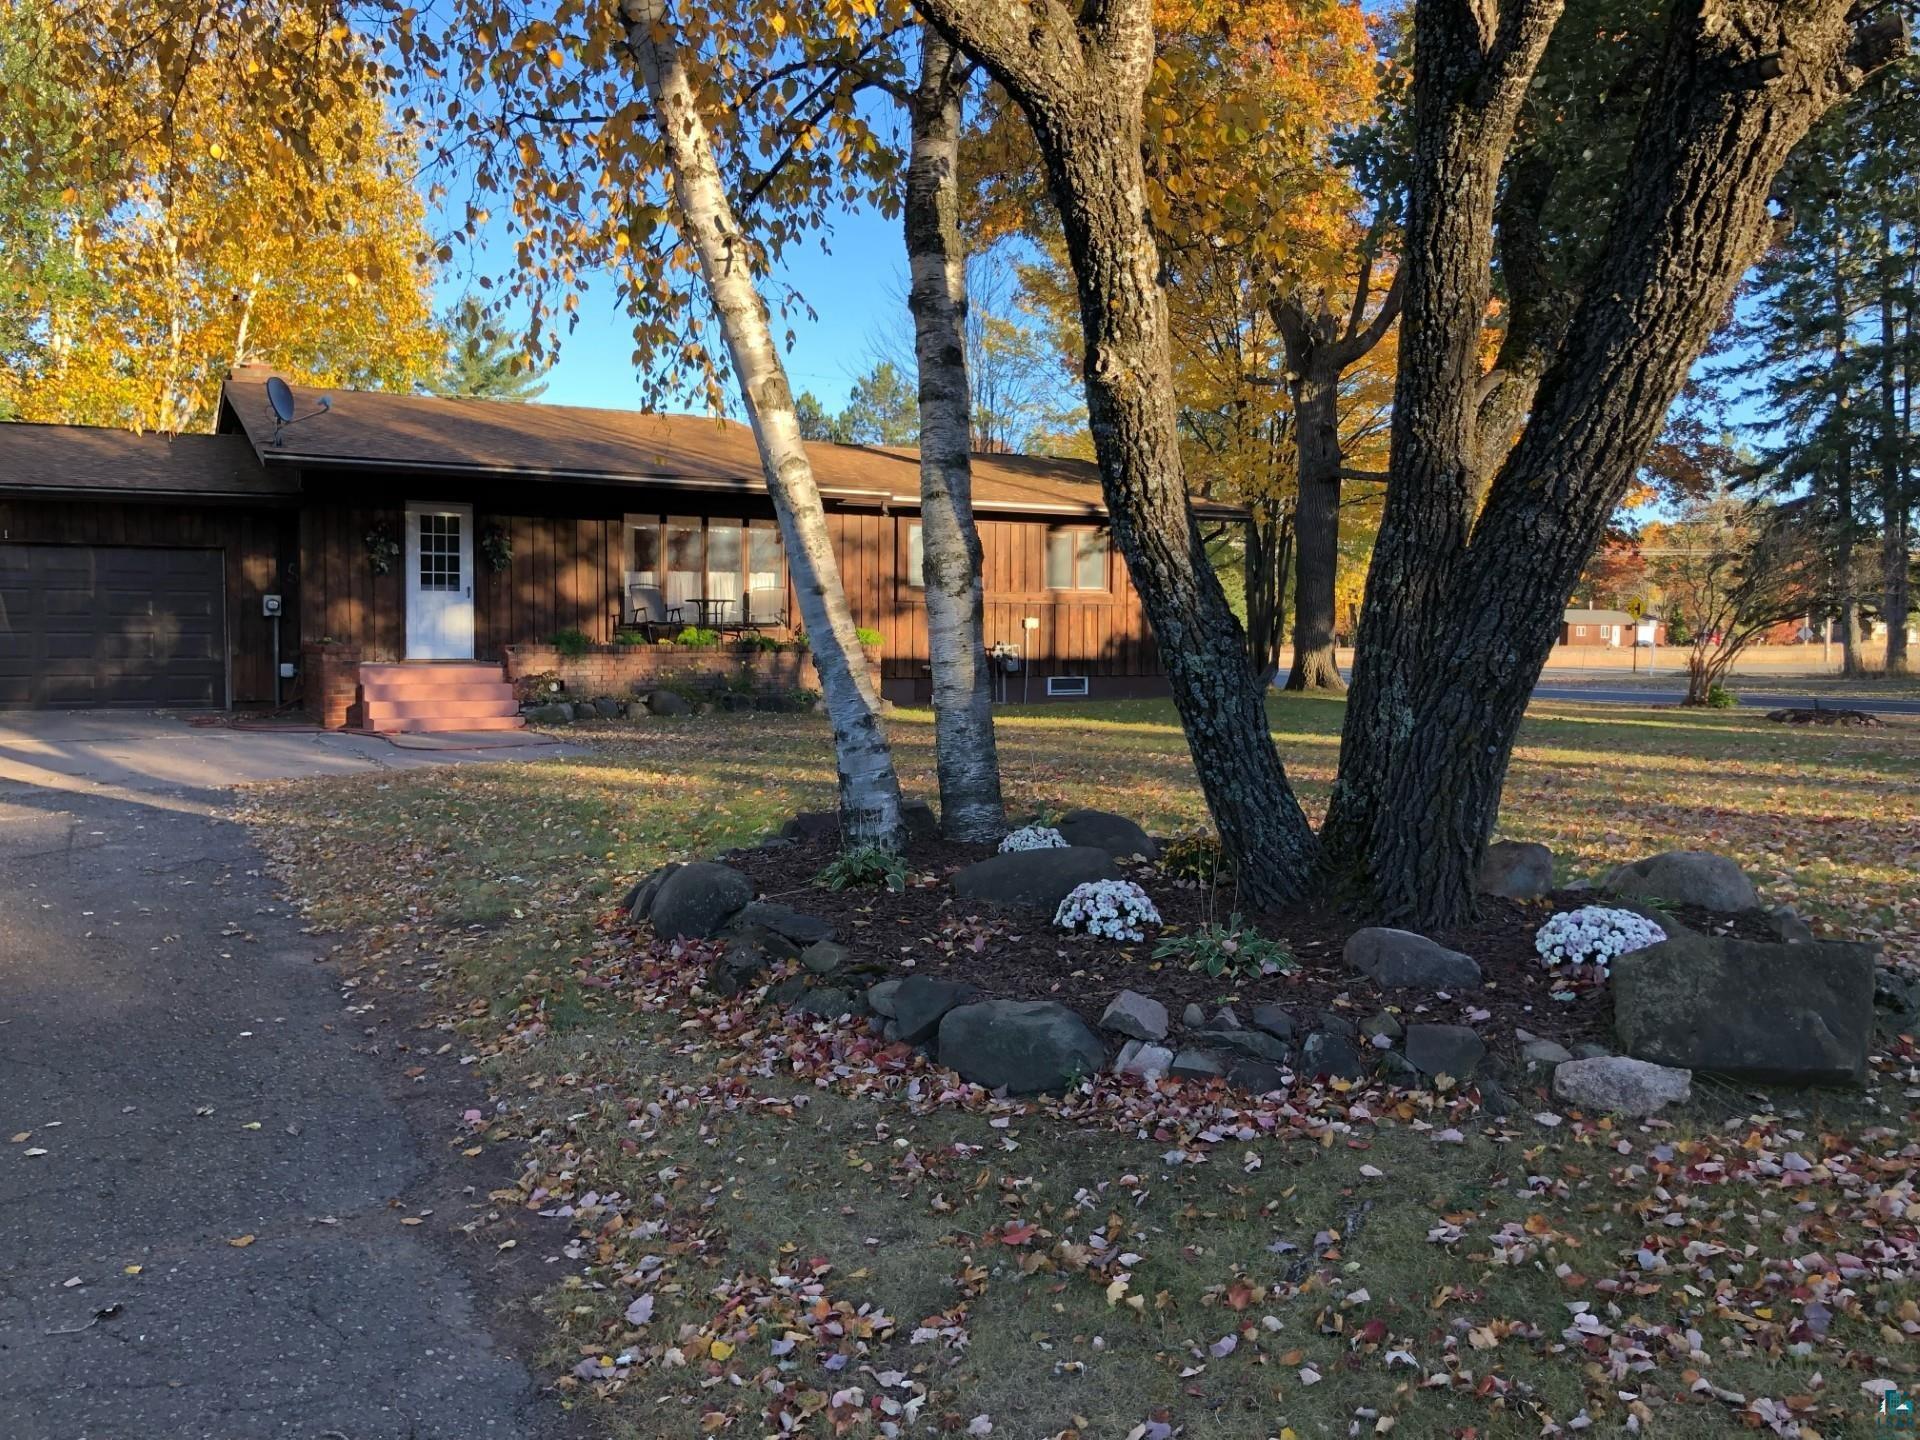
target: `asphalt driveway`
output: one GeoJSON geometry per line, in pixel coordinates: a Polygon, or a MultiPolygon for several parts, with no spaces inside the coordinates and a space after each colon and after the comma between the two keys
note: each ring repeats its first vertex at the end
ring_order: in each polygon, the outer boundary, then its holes
{"type": "Polygon", "coordinates": [[[0,716],[0,1435],[12,1440],[402,1440],[489,1440],[538,1434],[533,1387],[521,1365],[495,1345],[458,1269],[424,1225],[403,1227],[394,1208],[429,1168],[376,1059],[354,1051],[355,1025],[315,943],[277,897],[245,832],[227,817],[232,781],[523,756],[527,751],[412,751],[357,737],[203,731],[155,716],[0,716]]]}

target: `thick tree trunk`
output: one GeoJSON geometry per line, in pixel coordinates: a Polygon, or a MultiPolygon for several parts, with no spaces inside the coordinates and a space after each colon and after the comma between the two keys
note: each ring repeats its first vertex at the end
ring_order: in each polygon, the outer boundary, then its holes
{"type": "Polygon", "coordinates": [[[966,262],[959,231],[958,156],[964,64],[943,36],[927,26],[923,32],[920,82],[910,98],[913,137],[903,209],[918,368],[921,507],[925,592],[942,830],[949,840],[994,841],[1006,831],[992,712],[991,678],[984,647],[980,542],[971,507],[971,402],[966,357],[966,262]]]}
{"type": "Polygon", "coordinates": [[[1884,670],[1889,677],[1910,674],[1907,629],[1911,608],[1907,489],[1904,459],[1904,441],[1898,403],[1899,353],[1894,291],[1898,277],[1892,258],[1893,241],[1891,219],[1882,215],[1879,285],[1880,367],[1879,379],[1880,419],[1880,502],[1882,514],[1882,612],[1887,630],[1884,670]]]}
{"type": "Polygon", "coordinates": [[[1264,687],[1251,675],[1243,634],[1214,573],[1188,499],[1179,450],[1166,301],[1148,209],[1141,145],[1142,103],[1155,52],[1149,0],[1114,0],[1077,14],[1042,0],[1029,10],[994,0],[926,0],[922,12],[992,73],[1028,116],[1045,162],[1075,275],[1082,320],[1088,414],[1115,539],[1142,599],[1207,801],[1225,848],[1236,859],[1243,897],[1254,905],[1278,905],[1303,895],[1318,862],[1318,846],[1277,755],[1267,722],[1264,687]]]}
{"type": "Polygon", "coordinates": [[[835,739],[843,836],[850,843],[897,847],[902,838],[899,787],[881,715],[880,698],[865,665],[787,380],[750,267],[751,246],[735,221],[664,0],[624,0],[629,42],[653,104],[686,237],[696,251],[730,355],[784,538],[797,601],[810,641],[835,739]]]}
{"type": "Polygon", "coordinates": [[[1263,689],[1271,685],[1277,673],[1278,655],[1285,637],[1284,603],[1291,575],[1293,552],[1293,511],[1279,503],[1262,500],[1253,503],[1253,517],[1247,527],[1245,547],[1245,585],[1249,660],[1252,677],[1263,689]]]}
{"type": "Polygon", "coordinates": [[[1307,373],[1297,373],[1292,385],[1298,465],[1297,546],[1292,660],[1286,690],[1344,692],[1347,687],[1337,665],[1334,631],[1338,556],[1342,456],[1338,424],[1338,375],[1327,376],[1318,365],[1307,373]]]}
{"type": "Polygon", "coordinates": [[[1343,741],[1342,767],[1324,836],[1332,861],[1382,919],[1439,927],[1465,920],[1522,713],[1553,643],[1563,603],[1768,227],[1767,194],[1781,163],[1815,118],[1903,47],[1899,31],[1878,25],[1853,34],[1843,0],[1744,6],[1738,26],[1697,0],[1676,8],[1608,240],[1562,347],[1543,378],[1524,432],[1498,474],[1469,540],[1477,338],[1485,306],[1493,182],[1511,129],[1514,87],[1524,90],[1557,7],[1520,0],[1485,35],[1475,9],[1422,2],[1416,9],[1414,104],[1416,143],[1404,262],[1407,271],[1389,494],[1369,582],[1343,741]]]}

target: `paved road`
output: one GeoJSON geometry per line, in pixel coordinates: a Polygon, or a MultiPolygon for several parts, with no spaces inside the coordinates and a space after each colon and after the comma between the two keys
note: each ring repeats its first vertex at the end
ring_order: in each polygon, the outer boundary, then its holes
{"type": "MultiPolygon", "coordinates": [[[[1753,692],[1742,690],[1737,692],[1741,707],[1769,709],[1818,705],[1828,708],[1845,708],[1885,714],[1920,715],[1920,699],[1875,696],[1857,697],[1815,696],[1782,692],[1753,692]]],[[[1536,687],[1532,694],[1538,699],[1633,704],[1646,706],[1679,704],[1684,698],[1684,689],[1660,690],[1629,688],[1612,689],[1596,686],[1555,686],[1549,681],[1536,687]]]]}
{"type": "Polygon", "coordinates": [[[538,1433],[532,1382],[493,1342],[458,1272],[423,1229],[402,1228],[388,1202],[407,1193],[428,1168],[401,1112],[383,1088],[385,1061],[354,1053],[338,990],[294,914],[278,900],[215,781],[420,764],[436,757],[346,737],[248,736],[139,717],[0,719],[0,1436],[13,1440],[518,1440],[538,1433]]]}

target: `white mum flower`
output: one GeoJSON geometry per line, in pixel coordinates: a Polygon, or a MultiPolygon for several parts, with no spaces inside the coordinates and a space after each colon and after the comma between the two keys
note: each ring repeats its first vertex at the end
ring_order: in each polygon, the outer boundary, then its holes
{"type": "Polygon", "coordinates": [[[1067,848],[1067,841],[1057,829],[1047,826],[1033,825],[1016,829],[1004,837],[998,848],[1000,853],[1055,848],[1067,848]]]}
{"type": "Polygon", "coordinates": [[[1135,883],[1122,880],[1103,880],[1079,884],[1058,906],[1054,920],[1056,926],[1107,938],[1140,941],[1144,939],[1142,925],[1161,925],[1161,917],[1150,897],[1135,883]]]}
{"type": "Polygon", "coordinates": [[[1536,933],[1536,950],[1545,965],[1578,964],[1606,967],[1618,956],[1642,949],[1669,938],[1662,927],[1636,912],[1598,906],[1589,906],[1552,916],[1536,933]]]}

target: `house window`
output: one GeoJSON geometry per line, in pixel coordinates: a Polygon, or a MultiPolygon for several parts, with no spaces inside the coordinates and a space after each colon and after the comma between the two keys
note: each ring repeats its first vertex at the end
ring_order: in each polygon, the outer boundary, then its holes
{"type": "Polygon", "coordinates": [[[705,597],[721,603],[714,608],[714,618],[727,621],[737,621],[743,618],[740,608],[744,559],[743,543],[744,527],[739,520],[709,519],[707,529],[705,597]]]}
{"type": "Polygon", "coordinates": [[[747,621],[757,625],[782,625],[786,623],[786,591],[783,537],[775,521],[751,521],[747,533],[747,621]]]}
{"type": "MultiPolygon", "coordinates": [[[[666,602],[670,607],[679,607],[701,595],[704,564],[702,527],[699,517],[669,517],[665,528],[666,602]]],[[[689,607],[684,613],[691,615],[693,610],[689,607]]]]}
{"type": "Polygon", "coordinates": [[[1049,532],[1047,539],[1046,583],[1050,590],[1105,591],[1108,587],[1108,543],[1105,531],[1056,529],[1049,532]]]}
{"type": "Polygon", "coordinates": [[[627,519],[628,546],[628,583],[658,587],[661,579],[662,547],[662,533],[658,516],[640,517],[629,515],[627,519]]]}
{"type": "Polygon", "coordinates": [[[423,513],[418,516],[419,534],[419,589],[424,592],[451,592],[461,590],[461,515],[423,513]]]}
{"type": "Polygon", "coordinates": [[[922,524],[911,523],[908,527],[907,543],[908,547],[907,571],[909,585],[914,588],[925,588],[924,563],[924,538],[922,524]]]}

